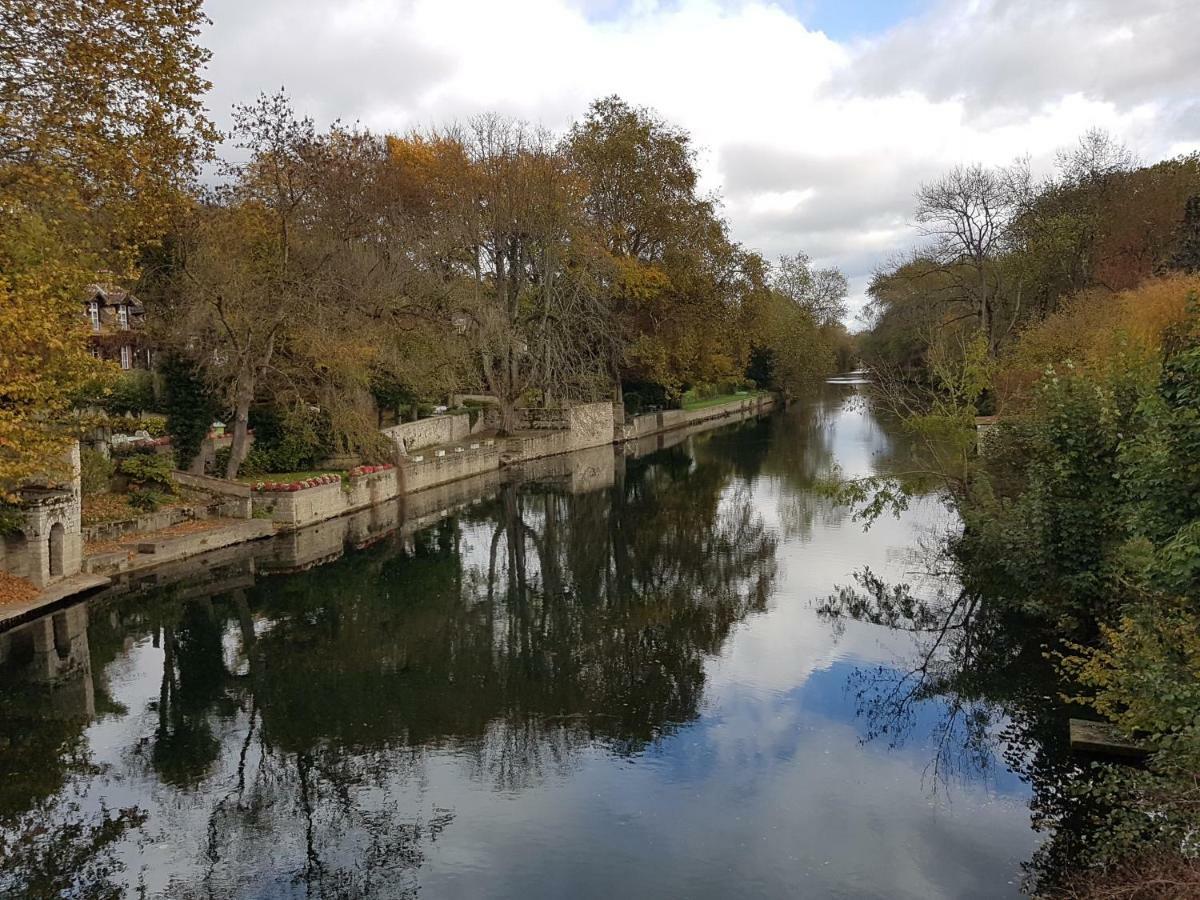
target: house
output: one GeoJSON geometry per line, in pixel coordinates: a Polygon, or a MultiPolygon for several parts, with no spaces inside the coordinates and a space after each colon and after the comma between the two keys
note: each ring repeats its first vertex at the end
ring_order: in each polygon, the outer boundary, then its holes
{"type": "Polygon", "coordinates": [[[88,290],[85,301],[85,313],[91,328],[89,344],[92,355],[100,359],[114,360],[123,369],[149,369],[151,365],[151,350],[144,336],[145,315],[143,305],[136,297],[121,289],[103,285],[91,285],[88,290]]]}

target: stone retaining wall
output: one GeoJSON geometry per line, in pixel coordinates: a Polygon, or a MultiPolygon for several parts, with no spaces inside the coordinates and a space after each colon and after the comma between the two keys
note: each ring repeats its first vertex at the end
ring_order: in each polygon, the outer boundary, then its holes
{"type": "Polygon", "coordinates": [[[498,469],[500,465],[500,450],[495,441],[488,440],[468,441],[458,445],[430,450],[400,459],[399,471],[401,491],[408,494],[498,469]]]}
{"type": "Polygon", "coordinates": [[[278,528],[285,530],[299,528],[394,499],[399,495],[399,478],[397,469],[391,468],[385,471],[347,478],[333,484],[321,485],[290,492],[253,492],[254,515],[268,515],[278,528]]]}
{"type": "Polygon", "coordinates": [[[565,409],[522,409],[517,411],[519,427],[531,433],[517,434],[505,439],[503,464],[511,464],[612,443],[615,437],[612,402],[602,401],[593,403],[575,405],[565,409]]]}
{"type": "Polygon", "coordinates": [[[618,436],[619,441],[632,440],[709,420],[736,415],[763,412],[774,408],[777,401],[773,395],[765,394],[694,410],[668,410],[640,415],[629,419],[618,436]]]}
{"type": "Polygon", "coordinates": [[[176,470],[173,474],[174,480],[178,483],[219,495],[243,498],[249,498],[252,492],[250,486],[241,482],[176,470]]]}
{"type": "Polygon", "coordinates": [[[424,448],[465,440],[472,434],[473,430],[468,412],[459,414],[434,416],[381,429],[382,434],[394,443],[400,456],[409,455],[424,448]]]}

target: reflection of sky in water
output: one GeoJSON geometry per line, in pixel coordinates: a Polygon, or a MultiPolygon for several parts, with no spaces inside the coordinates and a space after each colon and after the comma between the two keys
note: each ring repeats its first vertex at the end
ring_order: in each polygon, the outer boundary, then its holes
{"type": "MultiPolygon", "coordinates": [[[[903,741],[869,740],[853,687],[856,673],[880,665],[885,673],[903,666],[914,650],[910,636],[851,621],[837,635],[812,607],[866,564],[886,578],[920,583],[913,548],[918,539],[954,525],[944,508],[932,499],[917,503],[898,519],[886,515],[867,532],[811,488],[836,463],[848,476],[877,472],[881,456],[893,452],[889,435],[854,397],[855,386],[828,387],[822,406],[795,406],[747,439],[768,442],[760,473],[745,485],[736,479],[724,488],[725,501],[748,489],[753,510],[778,536],[778,577],[766,611],[743,618],[704,666],[704,689],[698,719],[666,727],[658,741],[633,756],[616,755],[602,740],[562,752],[539,745],[539,764],[518,783],[499,788],[467,746],[448,740],[389,755],[381,783],[356,787],[359,802],[380,814],[427,820],[445,809],[454,821],[423,849],[424,859],[404,884],[420,884],[420,897],[987,897],[1015,895],[1020,863],[1035,847],[1026,806],[1028,792],[992,749],[983,769],[967,763],[941,783],[928,774],[944,704],[938,699],[916,705],[903,741]]],[[[87,785],[86,802],[147,806],[159,831],[152,845],[123,853],[132,874],[143,868],[150,893],[165,891],[168,875],[199,879],[213,796],[228,790],[249,722],[245,710],[229,709],[214,723],[221,749],[216,771],[197,791],[179,791],[159,783],[144,764],[142,741],[154,731],[163,652],[143,639],[115,658],[104,671],[110,695],[129,712],[99,718],[86,732],[95,760],[109,767],[106,777],[87,785]]],[[[304,896],[300,884],[266,878],[300,850],[301,835],[281,832],[236,863],[248,877],[239,896],[304,896]]],[[[462,528],[464,568],[487,571],[491,532],[484,523],[462,528]]],[[[363,850],[356,835],[349,828],[332,854],[353,862],[363,850]]],[[[692,440],[698,459],[712,447],[700,435],[692,440]]],[[[226,655],[232,657],[238,635],[228,631],[226,655]]]]}

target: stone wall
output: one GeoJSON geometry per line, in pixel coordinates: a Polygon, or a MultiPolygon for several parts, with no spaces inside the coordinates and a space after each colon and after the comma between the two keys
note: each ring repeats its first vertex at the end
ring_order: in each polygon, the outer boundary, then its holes
{"type": "Polygon", "coordinates": [[[158,531],[189,521],[214,517],[231,518],[250,518],[249,496],[202,505],[171,508],[125,520],[101,523],[81,528],[84,543],[115,541],[128,534],[158,531]]]}
{"type": "Polygon", "coordinates": [[[603,401],[595,403],[579,404],[563,409],[518,409],[519,426],[525,433],[519,433],[504,440],[503,463],[510,464],[613,443],[614,437],[613,411],[611,401],[603,401]]]}
{"type": "Polygon", "coordinates": [[[357,476],[333,483],[291,492],[254,492],[253,498],[254,514],[268,515],[278,528],[285,530],[300,528],[394,499],[399,493],[398,469],[389,469],[385,471],[357,476]]]}
{"type": "Polygon", "coordinates": [[[492,438],[474,441],[466,441],[458,445],[415,454],[400,459],[399,467],[401,491],[408,494],[498,469],[500,465],[500,449],[492,438]]]}
{"type": "Polygon", "coordinates": [[[649,413],[630,418],[621,429],[617,440],[632,440],[710,420],[732,416],[742,416],[770,410],[776,405],[776,397],[764,394],[695,410],[665,410],[654,413],[649,413]]]}
{"type": "Polygon", "coordinates": [[[221,478],[188,472],[175,471],[173,474],[174,480],[180,484],[224,496],[243,498],[250,498],[252,491],[249,485],[241,482],[231,481],[221,478]]]}
{"type": "Polygon", "coordinates": [[[473,433],[469,413],[434,416],[381,429],[382,434],[394,443],[400,456],[411,454],[424,448],[465,440],[473,433]]]}

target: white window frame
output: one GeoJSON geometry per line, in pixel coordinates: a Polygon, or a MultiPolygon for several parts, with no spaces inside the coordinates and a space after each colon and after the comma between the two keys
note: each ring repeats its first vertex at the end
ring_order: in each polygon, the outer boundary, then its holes
{"type": "Polygon", "coordinates": [[[132,368],[132,350],[131,346],[127,344],[120,345],[120,364],[122,369],[127,370],[132,368]]]}
{"type": "Polygon", "coordinates": [[[128,329],[129,325],[128,307],[124,305],[120,305],[117,309],[117,320],[119,328],[123,329],[128,329]]]}
{"type": "Polygon", "coordinates": [[[88,302],[88,315],[92,328],[93,332],[100,332],[100,326],[99,303],[95,300],[88,302]]]}

